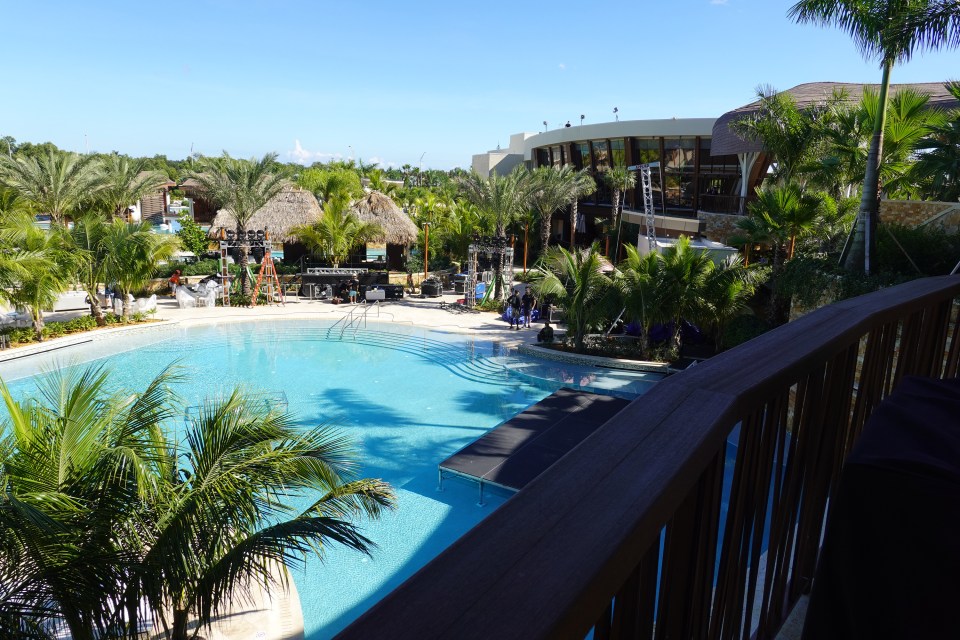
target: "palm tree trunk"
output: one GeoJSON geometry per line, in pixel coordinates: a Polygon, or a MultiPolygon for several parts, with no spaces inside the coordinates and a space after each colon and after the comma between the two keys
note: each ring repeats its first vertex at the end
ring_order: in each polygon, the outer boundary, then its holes
{"type": "Polygon", "coordinates": [[[42,312],[38,307],[30,307],[36,339],[39,343],[43,341],[43,333],[44,324],[42,312]]]}
{"type": "Polygon", "coordinates": [[[239,257],[241,288],[242,295],[249,298],[251,295],[251,285],[248,278],[247,267],[249,262],[248,251],[248,246],[246,242],[246,231],[244,227],[238,224],[236,229],[238,238],[240,240],[238,245],[239,257]]]}
{"type": "MultiPolygon", "coordinates": [[[[619,189],[614,189],[612,196],[612,207],[610,219],[610,227],[607,233],[606,244],[606,254],[608,258],[610,257],[609,248],[609,241],[616,223],[620,197],[620,193],[619,189]]],[[[616,262],[617,247],[615,245],[614,250],[614,257],[612,261],[616,262]]]]}
{"type": "Polygon", "coordinates": [[[170,636],[171,640],[188,640],[188,610],[174,607],[173,611],[173,615],[171,635],[170,636]]]}
{"type": "Polygon", "coordinates": [[[892,61],[884,61],[883,72],[879,98],[879,112],[875,121],[867,161],[859,214],[853,240],[844,265],[848,271],[861,272],[870,275],[873,269],[872,261],[875,254],[877,221],[879,217],[879,170],[882,157],[883,141],[892,61]]]}
{"type": "Polygon", "coordinates": [[[570,209],[570,220],[571,224],[570,231],[570,250],[575,252],[575,244],[576,226],[578,214],[578,201],[574,200],[571,204],[570,209]]]}
{"type": "Polygon", "coordinates": [[[91,316],[95,318],[97,326],[105,326],[104,312],[102,306],[100,305],[96,286],[92,288],[88,287],[85,288],[89,301],[90,311],[91,316]]]}
{"type": "MultiPolygon", "coordinates": [[[[505,256],[504,252],[498,252],[494,254],[494,298],[497,302],[503,299],[503,280],[502,276],[505,256]]],[[[499,238],[504,236],[505,230],[502,219],[498,219],[495,229],[495,236],[499,238]]]]}
{"type": "Polygon", "coordinates": [[[542,251],[541,249],[541,255],[544,254],[549,246],[550,228],[552,218],[552,214],[549,216],[545,216],[541,215],[541,225],[540,230],[542,251]]]}

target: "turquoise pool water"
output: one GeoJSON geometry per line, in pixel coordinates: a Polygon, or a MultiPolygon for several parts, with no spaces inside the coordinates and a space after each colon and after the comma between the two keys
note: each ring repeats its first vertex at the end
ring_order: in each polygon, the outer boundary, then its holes
{"type": "Polygon", "coordinates": [[[397,490],[399,508],[376,521],[363,523],[363,532],[378,545],[371,557],[335,548],[322,560],[308,557],[306,569],[294,575],[304,614],[306,637],[315,640],[332,636],[510,497],[491,488],[484,507],[478,507],[476,485],[462,480],[445,480],[443,492],[437,490],[437,463],[484,433],[564,385],[631,397],[648,390],[659,376],[578,366],[516,356],[493,341],[478,337],[386,324],[343,336],[314,321],[279,321],[259,324],[240,323],[194,328],[156,328],[1,364],[0,375],[18,396],[32,391],[31,376],[41,370],[105,359],[121,384],[138,389],[174,360],[179,361],[190,379],[178,389],[187,404],[199,404],[202,398],[224,393],[238,384],[286,394],[290,410],[304,426],[327,422],[343,428],[357,443],[362,458],[362,476],[383,478],[397,490]]]}

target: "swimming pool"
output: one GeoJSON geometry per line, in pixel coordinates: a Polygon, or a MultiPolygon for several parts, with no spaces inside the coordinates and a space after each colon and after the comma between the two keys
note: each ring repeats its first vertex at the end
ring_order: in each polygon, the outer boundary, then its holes
{"type": "Polygon", "coordinates": [[[398,495],[398,508],[375,522],[363,522],[362,532],[378,544],[371,557],[334,547],[323,561],[310,557],[305,570],[293,575],[301,600],[307,638],[317,639],[332,636],[510,497],[492,490],[484,507],[477,507],[476,486],[462,481],[445,481],[443,492],[437,492],[437,464],[470,441],[564,385],[626,396],[638,395],[656,383],[657,375],[608,370],[515,356],[493,340],[389,324],[371,324],[367,330],[343,336],[314,321],[276,321],[268,323],[238,323],[190,328],[164,327],[134,332],[0,365],[0,373],[16,396],[31,392],[32,374],[65,363],[78,364],[105,357],[121,384],[138,389],[175,359],[179,361],[190,380],[178,389],[187,405],[199,403],[202,398],[225,393],[238,383],[286,395],[290,410],[304,426],[325,422],[342,427],[359,446],[363,477],[379,477],[392,484],[398,495]]]}

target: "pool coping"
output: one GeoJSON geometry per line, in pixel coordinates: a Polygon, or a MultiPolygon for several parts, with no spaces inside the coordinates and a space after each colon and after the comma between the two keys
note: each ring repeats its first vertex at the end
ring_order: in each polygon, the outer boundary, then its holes
{"type": "Polygon", "coordinates": [[[666,374],[674,372],[669,363],[612,358],[583,354],[570,353],[531,344],[520,344],[517,348],[518,352],[527,355],[574,364],[589,365],[606,368],[661,373],[666,374]]]}

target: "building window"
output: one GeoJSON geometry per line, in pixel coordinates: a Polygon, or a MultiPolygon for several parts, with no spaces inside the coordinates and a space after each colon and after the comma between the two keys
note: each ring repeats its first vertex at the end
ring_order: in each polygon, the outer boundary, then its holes
{"type": "Polygon", "coordinates": [[[695,186],[694,182],[696,139],[692,137],[687,138],[664,138],[663,143],[664,155],[663,168],[665,201],[668,208],[693,209],[695,186]]]}
{"type": "Polygon", "coordinates": [[[549,156],[549,148],[538,148],[535,150],[536,164],[537,167],[550,165],[549,156]]]}
{"type": "Polygon", "coordinates": [[[612,163],[613,167],[622,167],[626,166],[626,156],[624,139],[614,139],[610,140],[610,147],[612,163]]]}
{"type": "Polygon", "coordinates": [[[565,164],[563,156],[563,148],[560,146],[551,147],[551,151],[552,165],[555,167],[561,167],[565,164]]]}
{"type": "Polygon", "coordinates": [[[572,144],[574,165],[578,170],[586,168],[587,169],[592,170],[592,166],[590,144],[586,142],[578,142],[572,144]]]}
{"type": "MultiPolygon", "coordinates": [[[[660,161],[660,138],[631,138],[631,145],[633,165],[648,164],[660,161]]],[[[651,172],[651,184],[654,208],[658,211],[663,211],[663,204],[661,184],[661,178],[662,174],[660,168],[653,168],[651,172]]],[[[643,197],[640,177],[638,173],[633,201],[637,208],[642,208],[643,197]]]]}

